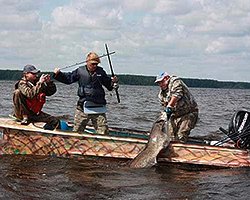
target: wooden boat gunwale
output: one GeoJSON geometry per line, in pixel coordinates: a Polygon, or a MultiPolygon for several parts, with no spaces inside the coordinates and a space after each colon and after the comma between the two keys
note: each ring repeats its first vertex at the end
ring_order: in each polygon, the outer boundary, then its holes
{"type": "MultiPolygon", "coordinates": [[[[45,130],[42,128],[38,128],[37,126],[33,126],[35,125],[31,123],[29,125],[25,126],[20,125],[18,126],[14,125],[4,124],[0,126],[0,131],[2,127],[3,128],[7,128],[25,131],[30,132],[34,132],[46,135],[55,135],[66,137],[71,137],[84,138],[88,137],[89,138],[93,138],[110,140],[116,140],[125,141],[138,142],[147,143],[147,139],[139,138],[130,138],[122,136],[103,135],[97,134],[91,132],[79,133],[71,131],[63,130],[45,130]]],[[[147,132],[141,131],[141,133],[145,133],[147,132]]],[[[140,132],[139,130],[138,133],[140,132]]],[[[1,121],[1,117],[0,119],[1,121]]]]}
{"type": "Polygon", "coordinates": [[[208,148],[211,150],[215,150],[220,149],[222,151],[228,151],[228,149],[234,150],[236,152],[240,152],[244,151],[248,153],[249,151],[245,149],[240,149],[236,148],[231,145],[220,146],[216,146],[207,144],[197,145],[199,144],[187,143],[171,142],[172,145],[176,147],[190,148],[194,148],[204,150],[208,148]]]}

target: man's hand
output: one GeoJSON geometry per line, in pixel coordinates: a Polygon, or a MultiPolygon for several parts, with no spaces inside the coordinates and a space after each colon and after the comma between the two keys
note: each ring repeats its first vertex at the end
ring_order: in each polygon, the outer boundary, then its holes
{"type": "Polygon", "coordinates": [[[56,75],[60,72],[60,68],[55,68],[54,71],[55,76],[58,76],[56,75]]]}
{"type": "Polygon", "coordinates": [[[114,89],[118,89],[119,88],[118,81],[118,80],[117,76],[115,76],[111,77],[111,78],[113,86],[114,89]]]}
{"type": "Polygon", "coordinates": [[[111,79],[113,83],[117,83],[118,81],[118,77],[117,76],[113,76],[112,78],[111,76],[111,79]]]}
{"type": "Polygon", "coordinates": [[[48,74],[42,74],[39,80],[39,82],[43,83],[51,81],[50,80],[50,75],[48,74]]]}

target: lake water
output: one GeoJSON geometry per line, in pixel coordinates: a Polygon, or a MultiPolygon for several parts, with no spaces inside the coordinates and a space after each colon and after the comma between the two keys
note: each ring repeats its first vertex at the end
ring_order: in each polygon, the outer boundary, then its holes
{"type": "MultiPolygon", "coordinates": [[[[0,199],[118,199],[223,199],[249,199],[250,193],[250,168],[228,169],[214,169],[202,168],[179,165],[157,166],[150,169],[129,169],[125,163],[104,159],[86,160],[45,157],[23,156],[2,156],[0,159],[0,199]]],[[[107,118],[110,126],[144,130],[149,131],[154,121],[161,110],[160,104],[157,98],[158,90],[158,86],[133,86],[121,85],[119,89],[121,104],[117,103],[115,93],[111,92],[107,92],[108,109],[107,118]]],[[[199,105],[200,112],[199,121],[196,128],[191,132],[191,136],[208,136],[222,138],[225,136],[218,131],[219,127],[227,128],[229,121],[236,110],[243,109],[250,110],[250,103],[249,105],[250,94],[250,90],[218,89],[210,89],[190,88],[199,105]]],[[[48,98],[44,111],[54,115],[70,115],[70,120],[73,121],[74,111],[77,100],[78,99],[76,94],[77,88],[77,84],[67,85],[57,83],[58,89],[57,93],[53,96],[48,98]]],[[[0,90],[1,94],[0,101],[1,116],[8,116],[12,111],[12,94],[14,83],[13,81],[0,81],[0,90]]]]}

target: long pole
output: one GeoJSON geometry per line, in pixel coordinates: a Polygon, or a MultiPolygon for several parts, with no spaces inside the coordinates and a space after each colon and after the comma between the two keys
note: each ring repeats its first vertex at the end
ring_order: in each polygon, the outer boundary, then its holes
{"type": "MultiPolygon", "coordinates": [[[[61,70],[73,67],[87,62],[87,60],[77,63],[76,63],[72,65],[71,65],[61,68],[61,70]]],[[[116,52],[109,52],[111,53],[104,54],[98,57],[99,58],[100,58],[114,54],[116,52]]]]}
{"type": "MultiPolygon", "coordinates": [[[[114,77],[115,76],[112,65],[110,56],[111,54],[109,52],[107,44],[105,44],[106,51],[108,58],[110,68],[111,72],[111,76],[114,77]]],[[[118,88],[116,87],[114,87],[116,94],[118,103],[120,103],[120,99],[118,91],[118,88]]]]}

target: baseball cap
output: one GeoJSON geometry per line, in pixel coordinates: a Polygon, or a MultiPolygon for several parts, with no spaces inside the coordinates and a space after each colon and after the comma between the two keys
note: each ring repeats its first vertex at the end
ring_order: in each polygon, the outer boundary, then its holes
{"type": "Polygon", "coordinates": [[[23,72],[23,73],[27,73],[30,72],[36,74],[34,73],[38,73],[41,71],[37,69],[36,68],[36,67],[32,65],[26,65],[25,67],[24,65],[23,72]]]}
{"type": "Polygon", "coordinates": [[[166,77],[170,75],[166,72],[162,72],[158,75],[157,76],[155,82],[156,83],[161,81],[166,77]]]}
{"type": "Polygon", "coordinates": [[[93,64],[99,64],[101,62],[99,56],[94,52],[90,52],[87,56],[86,60],[88,61],[86,62],[89,62],[93,64]]]}

